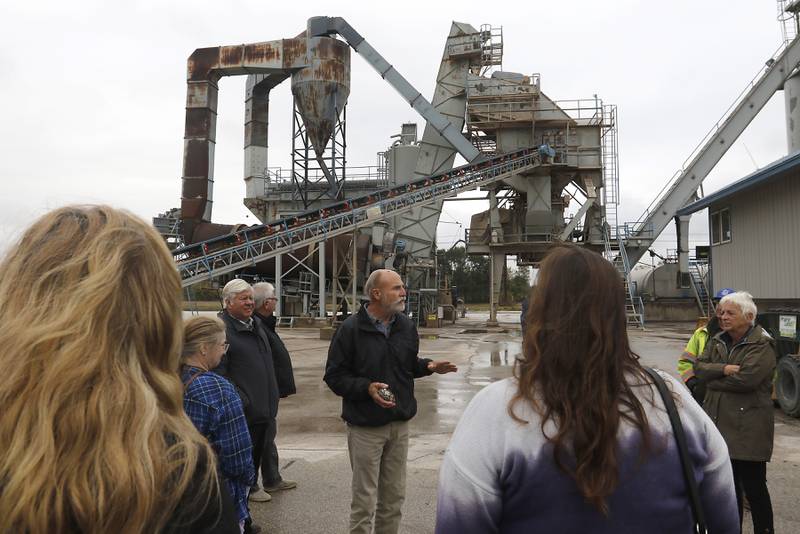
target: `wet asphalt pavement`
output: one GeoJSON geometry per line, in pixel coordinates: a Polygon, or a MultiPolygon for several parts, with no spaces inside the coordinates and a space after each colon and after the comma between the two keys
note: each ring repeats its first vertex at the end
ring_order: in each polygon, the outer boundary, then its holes
{"type": "MultiPolygon", "coordinates": [[[[297,480],[298,488],[274,494],[270,503],[250,503],[254,519],[270,534],[305,533],[338,533],[347,531],[350,496],[350,473],[343,423],[340,417],[340,401],[322,381],[329,341],[319,340],[318,329],[285,329],[278,330],[292,355],[298,394],[280,401],[278,443],[283,478],[297,480]]],[[[401,533],[431,533],[434,527],[438,471],[445,448],[462,412],[475,393],[491,382],[511,376],[514,359],[522,351],[517,312],[500,313],[500,328],[485,328],[485,315],[469,315],[455,324],[436,329],[420,329],[420,356],[435,359],[447,359],[459,366],[457,373],[427,377],[416,381],[418,415],[412,420],[406,495],[401,533]]],[[[768,467],[769,486],[775,511],[776,532],[800,532],[800,507],[795,506],[800,490],[800,420],[788,418],[776,411],[775,457],[768,467]]],[[[643,332],[636,330],[630,332],[633,347],[645,364],[673,372],[677,358],[694,326],[687,323],[653,323],[643,332]]],[[[752,532],[746,517],[744,532],[752,532]]]]}

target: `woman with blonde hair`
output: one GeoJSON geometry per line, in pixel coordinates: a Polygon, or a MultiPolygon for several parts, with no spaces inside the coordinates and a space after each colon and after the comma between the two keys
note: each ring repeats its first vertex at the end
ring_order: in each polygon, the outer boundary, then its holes
{"type": "Polygon", "coordinates": [[[128,212],[101,206],[60,208],[41,217],[28,229],[0,263],[0,368],[4,375],[0,383],[0,533],[73,533],[237,532],[232,506],[218,485],[213,452],[182,410],[182,385],[177,375],[182,339],[180,282],[173,260],[157,231],[128,212]]]}
{"type": "Polygon", "coordinates": [[[671,392],[688,442],[687,469],[694,473],[699,489],[696,494],[689,488],[671,423],[651,376],[631,349],[627,335],[624,293],[620,273],[600,255],[582,248],[561,246],[551,250],[543,260],[530,300],[522,352],[513,377],[487,386],[472,399],[456,429],[441,468],[436,531],[441,534],[557,532],[562,533],[662,533],[693,532],[694,522],[703,523],[692,503],[701,502],[709,532],[733,533],[739,530],[735,497],[725,443],[713,424],[678,380],[653,370],[671,392]]]}
{"type": "Polygon", "coordinates": [[[235,504],[241,530],[246,534],[261,531],[251,521],[247,505],[249,488],[255,481],[255,472],[252,457],[252,444],[241,401],[233,385],[223,377],[211,371],[219,365],[228,347],[225,323],[217,317],[199,316],[185,321],[181,373],[184,389],[184,409],[197,428],[210,442],[217,455],[219,469],[235,504]]]}

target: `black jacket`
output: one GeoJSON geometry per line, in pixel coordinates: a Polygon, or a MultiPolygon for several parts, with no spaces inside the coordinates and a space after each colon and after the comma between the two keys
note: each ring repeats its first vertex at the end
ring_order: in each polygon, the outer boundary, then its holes
{"type": "Polygon", "coordinates": [[[230,345],[220,364],[214,371],[226,377],[233,383],[241,397],[248,426],[265,422],[276,417],[278,408],[279,397],[272,354],[265,330],[257,316],[253,316],[253,329],[251,330],[241,322],[229,315],[227,311],[222,311],[219,316],[226,324],[227,341],[230,345]]]}
{"type": "Polygon", "coordinates": [[[409,420],[416,414],[417,406],[414,394],[414,378],[431,375],[427,367],[430,360],[418,358],[419,337],[416,328],[409,318],[402,314],[397,314],[388,338],[375,327],[363,306],[357,314],[346,319],[336,332],[330,345],[324,380],[333,392],[342,397],[342,418],[350,424],[362,426],[381,426],[397,420],[409,420]],[[378,406],[367,392],[370,382],[380,382],[388,384],[396,399],[396,407],[389,409],[378,406]]]}
{"type": "Polygon", "coordinates": [[[172,516],[162,530],[160,534],[239,534],[239,529],[236,508],[225,484],[220,476],[219,492],[214,492],[207,503],[201,496],[203,477],[209,458],[201,451],[198,460],[199,466],[172,516]]]}
{"type": "Polygon", "coordinates": [[[277,383],[280,397],[284,398],[296,393],[296,387],[293,372],[292,362],[287,349],[276,331],[276,326],[277,320],[274,315],[266,316],[256,313],[255,314],[260,320],[269,341],[272,354],[277,383]]]}

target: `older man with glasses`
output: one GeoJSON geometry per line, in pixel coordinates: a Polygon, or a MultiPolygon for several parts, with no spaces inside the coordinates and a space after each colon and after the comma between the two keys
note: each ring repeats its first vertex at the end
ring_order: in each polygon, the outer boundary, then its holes
{"type": "MultiPolygon", "coordinates": [[[[230,345],[219,366],[215,371],[229,379],[234,385],[242,400],[245,415],[253,446],[253,462],[256,468],[260,465],[270,426],[274,424],[277,413],[279,394],[272,352],[268,338],[258,318],[253,316],[255,309],[252,287],[245,280],[235,279],[225,285],[222,291],[224,310],[219,314],[226,326],[227,341],[230,345]]],[[[256,494],[251,492],[250,501],[265,502],[271,500],[271,496],[259,490],[256,494]]]]}
{"type": "MultiPolygon", "coordinates": [[[[296,393],[291,359],[288,351],[276,331],[277,320],[274,314],[278,300],[274,286],[266,282],[253,284],[253,290],[255,310],[254,314],[263,330],[264,334],[268,340],[273,358],[274,369],[280,398],[284,398],[296,393]]],[[[255,497],[264,492],[268,494],[284,490],[292,489],[298,486],[296,482],[282,478],[279,469],[279,458],[275,440],[277,433],[277,420],[273,417],[267,422],[267,429],[260,467],[263,491],[256,485],[255,490],[251,495],[255,497]]],[[[255,469],[260,469],[257,463],[255,469]]]]}

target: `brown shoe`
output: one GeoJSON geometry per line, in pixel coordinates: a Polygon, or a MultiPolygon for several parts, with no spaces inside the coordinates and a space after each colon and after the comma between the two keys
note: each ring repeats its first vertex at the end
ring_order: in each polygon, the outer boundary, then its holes
{"type": "Polygon", "coordinates": [[[268,502],[272,499],[268,492],[265,491],[260,488],[255,489],[257,490],[251,490],[249,494],[249,500],[253,502],[268,502]]]}

